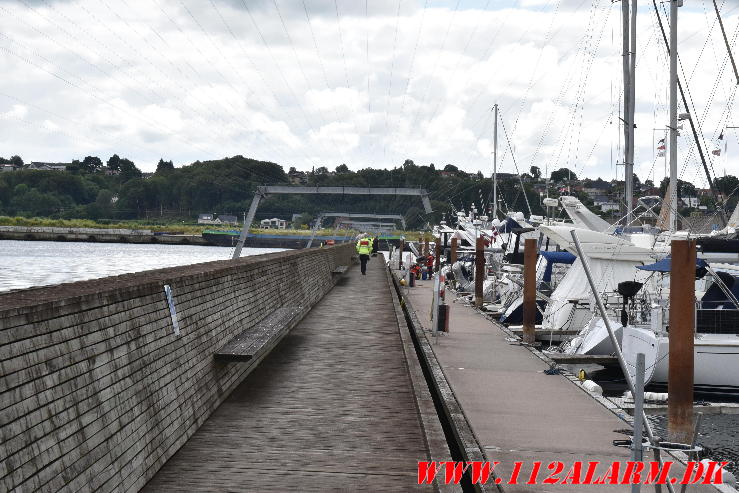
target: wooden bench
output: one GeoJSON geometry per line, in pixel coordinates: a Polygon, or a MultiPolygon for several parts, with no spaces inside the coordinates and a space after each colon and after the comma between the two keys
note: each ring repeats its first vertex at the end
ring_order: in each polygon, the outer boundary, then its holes
{"type": "Polygon", "coordinates": [[[227,362],[247,362],[271,350],[299,321],[303,312],[303,307],[297,306],[290,306],[276,309],[253,326],[245,330],[232,339],[217,351],[214,355],[215,360],[227,362]]]}
{"type": "Polygon", "coordinates": [[[340,265],[342,266],[338,266],[332,270],[332,274],[342,275],[343,274],[347,271],[348,267],[349,266],[344,265],[340,265]]]}

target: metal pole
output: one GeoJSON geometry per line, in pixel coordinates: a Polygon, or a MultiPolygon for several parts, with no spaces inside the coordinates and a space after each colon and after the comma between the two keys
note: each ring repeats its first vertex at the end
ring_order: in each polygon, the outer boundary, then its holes
{"type": "Polygon", "coordinates": [[[693,426],[694,343],[695,290],[696,240],[672,240],[671,247],[670,302],[669,315],[669,357],[668,386],[668,430],[671,442],[689,443],[692,436],[693,426]]]}
{"type": "Polygon", "coordinates": [[[497,219],[497,132],[498,110],[498,104],[496,103],[493,108],[494,110],[494,118],[493,139],[494,143],[493,156],[493,213],[492,215],[494,219],[497,219]]]}
{"type": "Polygon", "coordinates": [[[233,253],[232,259],[236,259],[241,256],[241,252],[248,234],[248,231],[254,219],[260,200],[264,197],[258,189],[254,196],[245,220],[242,231],[233,253]]]}
{"type": "MultiPolygon", "coordinates": [[[[636,378],[635,387],[636,393],[632,394],[634,398],[634,419],[632,444],[633,452],[633,462],[641,462],[643,459],[642,435],[643,425],[644,377],[645,373],[645,357],[644,353],[637,353],[635,380],[636,378]]],[[[640,484],[637,482],[632,485],[632,493],[640,493],[640,484]]]]}
{"type": "MultiPolygon", "coordinates": [[[[573,239],[590,287],[595,299],[597,307],[606,327],[617,358],[621,369],[627,384],[632,395],[636,395],[634,382],[631,377],[623,356],[619,342],[616,337],[607,315],[605,308],[598,294],[596,285],[592,277],[587,256],[583,253],[579,239],[575,230],[573,228],[571,235],[573,239]]],[[[648,436],[650,443],[654,443],[654,435],[649,422],[646,418],[642,411],[642,417],[644,425],[644,429],[648,436]]]]}
{"type": "Polygon", "coordinates": [[[434,272],[438,272],[439,270],[440,263],[441,249],[441,236],[436,239],[435,246],[434,272]]]}
{"type": "Polygon", "coordinates": [[[451,241],[451,249],[449,262],[450,264],[454,264],[457,260],[457,258],[458,238],[454,237],[451,241]]]}
{"type": "Polygon", "coordinates": [[[628,121],[629,137],[628,157],[625,163],[625,189],[627,213],[627,224],[631,224],[633,220],[633,207],[634,200],[633,173],[635,146],[634,130],[635,126],[635,93],[636,71],[636,32],[637,10],[637,0],[632,0],[631,11],[630,32],[630,47],[629,51],[630,67],[629,76],[630,74],[629,87],[630,94],[629,101],[629,117],[628,121]]]}
{"type": "Polygon", "coordinates": [[[631,108],[630,99],[632,94],[630,88],[631,81],[630,68],[630,50],[629,45],[630,41],[629,22],[629,0],[622,0],[622,52],[624,99],[624,113],[623,117],[624,129],[624,148],[623,161],[625,169],[625,184],[624,197],[626,205],[626,225],[630,220],[630,208],[631,203],[630,199],[631,187],[629,181],[628,171],[631,141],[630,142],[632,122],[630,112],[631,108]]]}
{"type": "Polygon", "coordinates": [[[475,283],[475,305],[477,308],[481,308],[483,304],[483,286],[485,262],[484,251],[484,241],[482,237],[477,237],[476,241],[475,260],[475,275],[474,279],[475,283]]]}
{"type": "Polygon", "coordinates": [[[670,115],[669,131],[670,137],[669,142],[670,164],[670,233],[673,233],[677,230],[677,173],[677,123],[678,119],[677,108],[677,63],[678,59],[677,40],[678,6],[678,0],[670,0],[670,74],[669,93],[670,115]]]}
{"type": "Polygon", "coordinates": [[[720,15],[716,0],[713,0],[713,3],[715,10],[720,26],[723,37],[727,48],[728,53],[737,82],[739,86],[739,72],[736,65],[731,49],[731,47],[728,41],[721,16],[720,15]]]}
{"type": "Polygon", "coordinates": [[[536,271],[537,249],[537,240],[533,238],[527,238],[524,243],[524,277],[523,310],[523,343],[533,344],[535,340],[535,324],[537,311],[536,296],[536,271]]]}

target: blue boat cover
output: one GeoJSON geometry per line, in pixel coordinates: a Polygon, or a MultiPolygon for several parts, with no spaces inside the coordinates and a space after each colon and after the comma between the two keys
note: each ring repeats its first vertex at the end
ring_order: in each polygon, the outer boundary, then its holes
{"type": "MultiPolygon", "coordinates": [[[[655,263],[642,266],[637,266],[638,269],[646,271],[662,272],[663,273],[671,271],[671,258],[667,257],[655,263]]],[[[696,259],[696,269],[705,269],[706,265],[709,265],[702,259],[696,259]]]]}
{"type": "Polygon", "coordinates": [[[552,269],[554,264],[558,263],[567,264],[571,264],[575,261],[576,257],[575,255],[566,251],[539,251],[540,255],[546,259],[547,263],[542,280],[547,283],[551,282],[552,269]]]}

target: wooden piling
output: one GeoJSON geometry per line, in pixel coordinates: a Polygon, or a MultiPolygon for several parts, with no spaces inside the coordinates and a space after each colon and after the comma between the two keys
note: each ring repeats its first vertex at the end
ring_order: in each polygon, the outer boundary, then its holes
{"type": "Polygon", "coordinates": [[[672,240],[671,246],[670,302],[669,317],[669,360],[668,383],[668,432],[670,441],[687,444],[691,442],[693,431],[694,342],[695,318],[695,290],[696,244],[695,240],[672,240]]]}
{"type": "Polygon", "coordinates": [[[457,256],[458,240],[455,236],[451,241],[451,248],[449,262],[450,264],[454,264],[457,260],[457,256]]]}
{"type": "Polygon", "coordinates": [[[439,270],[440,263],[441,249],[441,237],[438,237],[435,242],[435,251],[434,268],[434,272],[438,272],[439,270]]]}
{"type": "Polygon", "coordinates": [[[477,308],[481,308],[483,304],[483,286],[485,265],[484,248],[484,240],[482,237],[478,237],[476,241],[475,264],[475,275],[474,279],[475,283],[475,305],[477,308]]]}
{"type": "Polygon", "coordinates": [[[537,240],[533,238],[525,239],[524,248],[524,277],[523,310],[523,342],[531,344],[535,342],[535,326],[537,309],[536,302],[536,273],[537,251],[537,240]]]}
{"type": "Polygon", "coordinates": [[[400,259],[399,264],[399,268],[403,268],[403,262],[404,242],[405,244],[404,239],[401,239],[400,242],[399,247],[400,259]]]}
{"type": "Polygon", "coordinates": [[[428,256],[430,254],[430,250],[429,241],[427,237],[424,241],[424,245],[423,254],[424,256],[428,256]]]}

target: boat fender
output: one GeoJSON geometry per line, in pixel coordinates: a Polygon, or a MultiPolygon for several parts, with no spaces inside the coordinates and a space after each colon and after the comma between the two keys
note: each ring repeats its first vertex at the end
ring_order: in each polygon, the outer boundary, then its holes
{"type": "Polygon", "coordinates": [[[586,380],[587,380],[587,374],[585,370],[584,369],[580,369],[578,372],[578,379],[582,382],[586,380]]]}
{"type": "Polygon", "coordinates": [[[582,384],[583,387],[588,391],[595,394],[602,395],[603,391],[602,387],[593,381],[591,380],[585,380],[582,384]]]}

